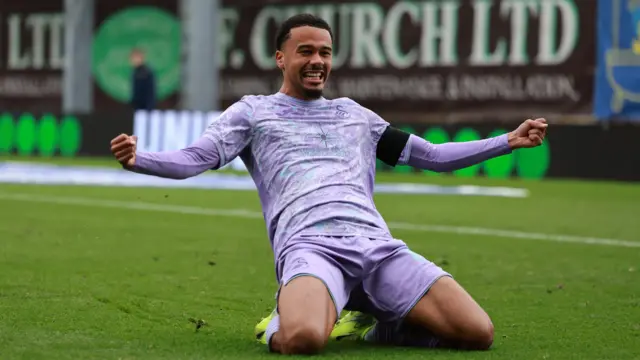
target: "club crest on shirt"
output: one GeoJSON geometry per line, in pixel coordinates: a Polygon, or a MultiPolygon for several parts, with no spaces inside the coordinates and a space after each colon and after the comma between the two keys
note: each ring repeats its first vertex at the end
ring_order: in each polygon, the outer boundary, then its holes
{"type": "Polygon", "coordinates": [[[346,109],[341,105],[337,105],[336,108],[336,114],[335,112],[336,117],[343,119],[350,118],[350,113],[346,111],[346,109]]]}

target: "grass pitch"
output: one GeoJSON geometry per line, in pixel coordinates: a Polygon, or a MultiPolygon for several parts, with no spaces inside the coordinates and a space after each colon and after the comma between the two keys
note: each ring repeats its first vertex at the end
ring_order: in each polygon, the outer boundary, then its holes
{"type": "MultiPolygon", "coordinates": [[[[0,198],[0,359],[239,359],[278,358],[253,340],[253,326],[274,307],[275,282],[272,256],[262,219],[173,212],[174,206],[261,211],[256,192],[61,186],[0,185],[0,194],[22,194],[23,200],[0,198]],[[118,207],[119,201],[167,206],[163,212],[118,207]],[[206,325],[197,330],[193,320],[204,320],[206,325]],[[71,197],[84,199],[82,203],[69,204],[71,197]],[[41,202],[26,199],[49,199],[41,202]]],[[[395,229],[393,235],[406,241],[413,250],[442,265],[478,300],[495,322],[496,338],[492,351],[471,353],[417,349],[384,348],[348,343],[332,344],[320,357],[358,359],[613,359],[640,359],[640,247],[596,244],[580,239],[573,243],[511,237],[395,229]]],[[[526,199],[440,196],[376,195],[376,201],[381,212],[389,222],[472,227],[635,241],[640,245],[640,186],[629,184],[553,181],[540,182],[471,180],[413,175],[380,175],[380,181],[521,186],[532,191],[526,199]]]]}

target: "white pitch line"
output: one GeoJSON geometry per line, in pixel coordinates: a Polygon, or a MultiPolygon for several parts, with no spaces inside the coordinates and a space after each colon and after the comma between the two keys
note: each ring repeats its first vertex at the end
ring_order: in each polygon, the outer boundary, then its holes
{"type": "Polygon", "coordinates": [[[514,238],[530,240],[538,240],[558,242],[602,245],[626,247],[640,247],[640,242],[614,239],[587,237],[569,235],[549,234],[496,229],[470,227],[437,225],[421,225],[405,223],[389,222],[388,226],[395,229],[413,231],[434,232],[470,235],[490,236],[497,237],[514,238]]]}
{"type": "Polygon", "coordinates": [[[241,209],[215,209],[185,206],[155,204],[153,203],[107,200],[92,198],[68,197],[63,197],[32,194],[10,194],[0,193],[0,199],[28,202],[32,202],[49,203],[63,205],[74,205],[137,210],[177,213],[186,214],[216,216],[225,216],[247,218],[256,218],[263,219],[262,213],[241,209]]]}
{"type": "MultiPolygon", "coordinates": [[[[256,219],[263,219],[263,213],[242,209],[216,209],[186,206],[166,205],[150,203],[95,199],[89,198],[52,196],[33,194],[12,194],[0,193],[0,199],[16,201],[86,206],[175,213],[196,215],[221,216],[256,219]]],[[[573,243],[624,247],[635,248],[640,248],[640,242],[614,239],[588,237],[515,231],[497,229],[439,225],[424,225],[396,222],[389,222],[388,226],[393,229],[422,232],[432,232],[456,234],[537,240],[566,243],[573,243]]]]}

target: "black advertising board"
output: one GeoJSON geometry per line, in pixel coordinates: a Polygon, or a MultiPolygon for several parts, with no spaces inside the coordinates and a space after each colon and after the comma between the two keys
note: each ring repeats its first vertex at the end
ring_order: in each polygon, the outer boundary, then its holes
{"type": "Polygon", "coordinates": [[[496,109],[517,113],[527,110],[541,112],[590,114],[595,56],[595,34],[596,0],[535,0],[529,1],[485,0],[409,1],[383,0],[372,2],[360,1],[328,0],[318,3],[301,0],[257,1],[230,1],[223,1],[221,44],[222,96],[225,106],[246,94],[277,92],[281,78],[274,59],[274,40],[278,24],[294,14],[308,12],[322,17],[332,26],[334,37],[333,72],[326,90],[328,98],[349,97],[377,112],[415,112],[432,114],[447,112],[496,114],[496,109]]]}
{"type": "Polygon", "coordinates": [[[131,127],[130,116],[105,116],[41,113],[18,113],[6,112],[0,114],[0,154],[12,154],[20,156],[40,156],[44,157],[59,156],[65,157],[88,156],[110,156],[109,143],[112,138],[121,133],[131,133],[131,127]]]}
{"type": "Polygon", "coordinates": [[[60,111],[62,107],[62,75],[64,59],[64,25],[63,0],[39,0],[37,1],[0,1],[0,111],[60,111]]]}
{"type": "MultiPolygon", "coordinates": [[[[640,181],[640,147],[636,141],[640,136],[640,125],[625,123],[606,123],[590,125],[555,125],[551,123],[546,141],[542,146],[531,149],[519,149],[508,155],[493,159],[482,164],[457,171],[451,175],[463,177],[484,176],[491,178],[501,178],[516,177],[528,179],[558,178],[569,179],[640,181]]],[[[398,127],[427,139],[435,143],[476,140],[501,134],[514,129],[517,124],[491,123],[484,123],[437,125],[403,125],[396,123],[398,127]]],[[[417,170],[405,167],[398,167],[391,169],[379,163],[382,170],[397,172],[412,172],[417,170]]],[[[433,175],[426,171],[426,175],[433,175]]]]}
{"type": "MultiPolygon", "coordinates": [[[[21,155],[58,156],[110,156],[109,141],[120,133],[137,134],[141,151],[159,151],[176,150],[187,146],[200,135],[209,123],[217,118],[218,112],[200,113],[177,111],[159,111],[151,113],[122,113],[118,115],[85,115],[36,113],[0,113],[0,152],[21,155]]],[[[444,176],[471,177],[542,179],[551,178],[636,181],[640,181],[640,148],[636,141],[640,136],[640,126],[632,123],[605,123],[594,125],[563,125],[551,123],[547,139],[541,147],[517,150],[510,154],[444,176]]],[[[405,124],[389,120],[397,127],[436,143],[476,140],[499,135],[512,130],[515,125],[500,123],[428,125],[405,124]]],[[[390,168],[379,162],[377,170],[401,173],[416,172],[433,177],[433,173],[420,171],[404,166],[390,168]]]]}
{"type": "MultiPolygon", "coordinates": [[[[535,0],[523,1],[489,0],[406,1],[384,0],[373,2],[346,0],[328,0],[318,3],[301,0],[256,1],[222,0],[219,31],[210,35],[219,39],[221,109],[247,94],[265,94],[277,91],[281,80],[274,59],[274,38],[277,25],[289,16],[308,11],[324,18],[332,25],[335,35],[334,72],[326,91],[328,97],[349,97],[378,112],[433,114],[454,113],[494,116],[509,113],[533,112],[591,114],[595,54],[596,0],[535,0]]],[[[94,85],[94,111],[115,113],[130,109],[131,79],[130,51],[135,48],[143,49],[156,76],[158,109],[179,108],[183,53],[181,49],[186,38],[181,29],[182,21],[177,0],[98,0],[95,7],[93,41],[91,45],[91,68],[94,85]]],[[[61,108],[64,18],[62,0],[27,0],[0,2],[0,110],[59,112],[61,108]]]]}

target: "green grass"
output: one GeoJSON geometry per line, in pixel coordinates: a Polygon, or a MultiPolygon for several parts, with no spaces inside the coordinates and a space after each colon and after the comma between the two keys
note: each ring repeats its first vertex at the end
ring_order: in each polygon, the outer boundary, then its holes
{"type": "MultiPolygon", "coordinates": [[[[18,201],[2,199],[0,203],[0,359],[232,359],[278,358],[253,340],[253,326],[272,309],[276,287],[272,257],[262,220],[18,201]],[[204,319],[208,324],[196,332],[189,318],[204,319]]],[[[321,357],[357,359],[397,358],[402,359],[640,359],[640,248],[632,248],[426,232],[394,231],[395,236],[406,241],[414,250],[444,265],[490,314],[497,330],[493,349],[479,354],[417,349],[375,348],[357,344],[332,344],[321,357]]],[[[498,181],[384,174],[379,181],[394,181],[521,186],[531,190],[531,197],[524,199],[399,195],[376,195],[377,206],[388,221],[479,227],[640,241],[640,185],[563,181],[498,181]]],[[[0,185],[0,193],[14,193],[182,205],[221,209],[260,209],[256,193],[175,189],[146,189],[58,186],[0,185]]],[[[103,160],[67,160],[71,163],[103,164],[103,160]]]]}

